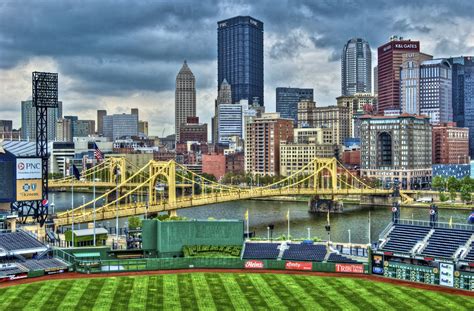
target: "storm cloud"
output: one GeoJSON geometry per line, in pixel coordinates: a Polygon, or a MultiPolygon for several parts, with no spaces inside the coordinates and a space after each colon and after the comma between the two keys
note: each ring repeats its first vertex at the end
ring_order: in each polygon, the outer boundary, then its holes
{"type": "Polygon", "coordinates": [[[250,15],[264,22],[265,34],[265,95],[267,111],[274,111],[275,87],[283,86],[311,87],[315,89],[315,100],[322,105],[333,104],[340,92],[339,61],[343,45],[352,37],[361,37],[369,41],[373,51],[373,65],[376,65],[376,48],[394,34],[421,41],[422,50],[437,57],[474,54],[474,23],[471,16],[474,6],[470,1],[458,1],[446,3],[442,1],[283,1],[93,1],[7,1],[0,2],[0,119],[12,119],[19,126],[19,103],[31,96],[31,70],[57,71],[60,75],[60,96],[63,101],[65,114],[76,114],[83,118],[95,118],[95,109],[102,107],[114,112],[128,111],[133,106],[143,111],[142,118],[149,121],[152,134],[161,134],[162,129],[171,134],[175,78],[185,58],[196,76],[198,113],[203,121],[208,122],[213,111],[213,101],[216,95],[217,55],[217,21],[237,15],[250,15]]]}

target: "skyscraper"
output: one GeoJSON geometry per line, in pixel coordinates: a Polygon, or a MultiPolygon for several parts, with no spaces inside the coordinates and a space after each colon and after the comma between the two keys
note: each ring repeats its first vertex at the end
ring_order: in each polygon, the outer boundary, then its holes
{"type": "Polygon", "coordinates": [[[107,111],[105,110],[97,110],[97,134],[100,136],[104,135],[103,134],[103,117],[107,115],[107,111]]]}
{"type": "Polygon", "coordinates": [[[448,58],[448,60],[452,66],[452,103],[454,119],[458,127],[465,127],[469,128],[469,152],[471,157],[474,157],[474,56],[461,57],[448,58]]]}
{"type": "Polygon", "coordinates": [[[176,78],[175,103],[175,124],[176,142],[180,142],[180,131],[181,125],[187,123],[187,117],[192,117],[196,116],[196,98],[195,79],[194,75],[188,66],[186,60],[185,60],[183,65],[176,78]]]}
{"type": "Polygon", "coordinates": [[[401,112],[412,114],[420,114],[420,69],[422,62],[434,58],[430,55],[418,52],[407,53],[402,56],[401,72],[400,77],[400,104],[401,112]]]}
{"type": "Polygon", "coordinates": [[[219,120],[219,105],[223,104],[228,105],[232,104],[232,92],[230,84],[224,79],[218,91],[218,96],[215,102],[215,111],[214,116],[211,121],[212,133],[212,140],[213,144],[217,144],[219,139],[218,137],[219,133],[218,134],[219,120]]]}
{"type": "Polygon", "coordinates": [[[305,88],[293,88],[278,87],[276,90],[276,111],[279,112],[282,118],[290,118],[294,120],[297,125],[297,118],[298,114],[297,112],[298,106],[298,102],[302,100],[308,100],[313,101],[313,89],[305,88]]]}
{"type": "Polygon", "coordinates": [[[349,96],[358,93],[372,93],[372,85],[371,72],[372,68],[371,59],[371,52],[369,44],[366,40],[359,38],[352,38],[344,46],[341,58],[341,94],[344,96],[349,96]]]}
{"type": "MultiPolygon", "coordinates": [[[[21,135],[23,139],[36,140],[36,108],[34,108],[31,100],[21,101],[21,135]]],[[[48,133],[47,135],[48,141],[54,141],[56,137],[56,121],[62,117],[62,102],[58,100],[58,108],[47,108],[47,129],[48,133]]]]}
{"type": "Polygon", "coordinates": [[[419,41],[404,40],[402,37],[392,36],[389,42],[383,45],[378,48],[378,77],[377,81],[378,91],[378,109],[379,113],[383,113],[387,109],[400,109],[400,70],[402,62],[402,58],[403,54],[413,52],[419,52],[420,48],[419,41]]]}
{"type": "Polygon", "coordinates": [[[264,106],[264,68],[263,39],[263,22],[249,16],[239,16],[218,22],[218,77],[217,86],[220,87],[225,78],[232,87],[232,104],[243,99],[249,100],[249,104],[258,102],[260,106],[264,106]]]}
{"type": "Polygon", "coordinates": [[[116,114],[104,116],[103,121],[103,136],[110,138],[113,140],[118,139],[125,137],[138,136],[138,116],[134,114],[116,114]]]}

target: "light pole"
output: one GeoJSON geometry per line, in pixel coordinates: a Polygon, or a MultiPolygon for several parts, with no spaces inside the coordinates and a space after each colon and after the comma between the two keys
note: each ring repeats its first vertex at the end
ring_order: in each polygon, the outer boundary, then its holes
{"type": "Polygon", "coordinates": [[[311,240],[311,236],[310,231],[311,230],[309,226],[307,229],[308,233],[308,240],[311,240]]]}
{"type": "Polygon", "coordinates": [[[270,228],[271,227],[267,226],[267,240],[270,241],[270,228]]]}
{"type": "Polygon", "coordinates": [[[351,231],[352,230],[348,229],[349,244],[351,247],[351,231]]]}
{"type": "Polygon", "coordinates": [[[121,174],[120,170],[118,167],[116,170],[116,242],[118,247],[119,231],[119,212],[118,214],[119,208],[119,191],[118,186],[119,182],[119,178],[121,174]]]}
{"type": "Polygon", "coordinates": [[[53,216],[55,213],[55,195],[53,192],[52,197],[52,202],[51,204],[53,216]]]}
{"type": "Polygon", "coordinates": [[[84,215],[85,209],[85,197],[86,196],[82,195],[82,209],[84,215]]]}

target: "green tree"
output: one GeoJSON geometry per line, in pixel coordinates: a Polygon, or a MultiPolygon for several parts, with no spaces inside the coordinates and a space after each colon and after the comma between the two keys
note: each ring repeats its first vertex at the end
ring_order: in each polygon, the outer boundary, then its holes
{"type": "Polygon", "coordinates": [[[448,195],[444,192],[440,191],[439,194],[439,198],[441,202],[445,202],[449,199],[448,195]]]}
{"type": "Polygon", "coordinates": [[[140,228],[141,228],[142,224],[142,220],[138,217],[137,216],[133,216],[128,218],[128,225],[129,229],[134,230],[140,228]]]}
{"type": "Polygon", "coordinates": [[[446,187],[446,178],[442,176],[435,176],[432,181],[432,188],[433,190],[437,190],[444,191],[446,187]]]}
{"type": "Polygon", "coordinates": [[[462,185],[460,190],[461,194],[461,200],[465,202],[471,202],[471,196],[472,188],[470,184],[466,184],[462,185]]]}
{"type": "Polygon", "coordinates": [[[459,180],[453,176],[450,176],[447,180],[447,188],[450,193],[453,192],[459,192],[461,184],[459,180]]]}
{"type": "Polygon", "coordinates": [[[454,202],[456,200],[457,196],[457,191],[453,190],[450,190],[449,194],[450,200],[454,202]]]}

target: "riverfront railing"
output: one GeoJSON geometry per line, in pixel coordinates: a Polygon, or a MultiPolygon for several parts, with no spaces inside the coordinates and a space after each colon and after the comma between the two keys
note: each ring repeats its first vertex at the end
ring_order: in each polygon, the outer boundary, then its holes
{"type": "MultiPolygon", "coordinates": [[[[435,228],[456,229],[474,231],[474,225],[468,224],[455,223],[441,222],[436,222],[436,223],[434,227],[435,228]]],[[[398,223],[401,224],[406,225],[410,225],[427,227],[431,227],[431,223],[428,221],[419,220],[407,219],[399,219],[398,223]]]]}

